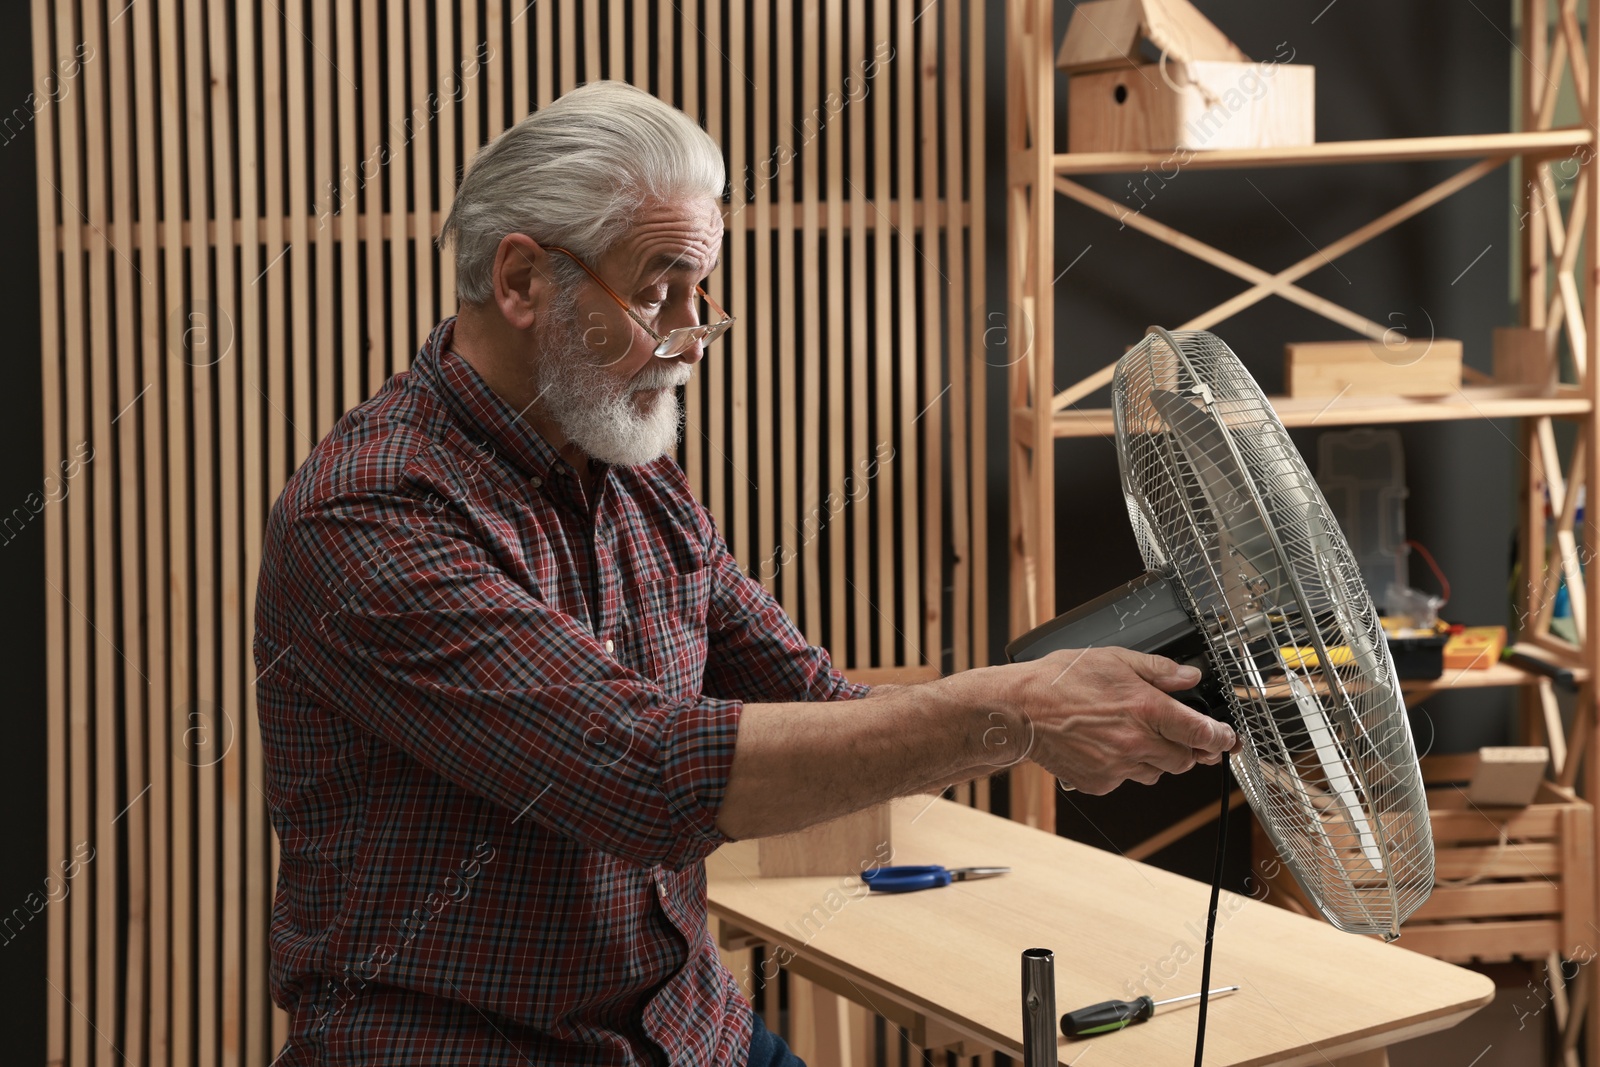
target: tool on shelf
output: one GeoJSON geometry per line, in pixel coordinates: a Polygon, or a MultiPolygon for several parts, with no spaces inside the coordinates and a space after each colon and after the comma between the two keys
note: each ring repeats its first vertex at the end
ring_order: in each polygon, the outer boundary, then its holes
{"type": "MultiPolygon", "coordinates": [[[[1132,1000],[1108,1000],[1061,1015],[1060,1024],[1062,1033],[1069,1037],[1086,1037],[1120,1030],[1128,1026],[1146,1021],[1160,1008],[1191,1002],[1198,1003],[1201,993],[1197,992],[1156,1002],[1148,995],[1132,1000]]],[[[1237,992],[1241,987],[1234,985],[1210,990],[1209,997],[1213,998],[1237,992]]]]}
{"type": "Polygon", "coordinates": [[[1501,653],[1502,661],[1524,670],[1550,678],[1557,687],[1571,693],[1577,693],[1578,687],[1574,673],[1569,669],[1541,658],[1508,648],[1501,653]]]}
{"type": "Polygon", "coordinates": [[[1054,1023],[1056,1015],[1054,969],[1054,958],[1052,950],[1041,948],[1029,948],[1022,953],[1021,965],[1023,1028],[1023,1067],[1055,1067],[1058,1062],[1056,1033],[1054,1023]]]}
{"type": "Polygon", "coordinates": [[[993,877],[1011,872],[1009,867],[973,867],[950,869],[937,865],[919,866],[891,866],[865,870],[861,875],[863,881],[874,891],[901,893],[946,886],[956,881],[993,877]]]}

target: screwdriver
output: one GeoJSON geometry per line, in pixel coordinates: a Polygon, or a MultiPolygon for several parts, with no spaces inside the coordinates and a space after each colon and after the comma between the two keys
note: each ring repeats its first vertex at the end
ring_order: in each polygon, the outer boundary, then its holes
{"type": "MultiPolygon", "coordinates": [[[[1197,1002],[1202,995],[1198,992],[1157,1002],[1147,995],[1131,1001],[1110,1000],[1096,1004],[1062,1015],[1061,1028],[1064,1035],[1070,1037],[1083,1037],[1120,1030],[1130,1025],[1149,1020],[1158,1008],[1192,1001],[1197,1002]]],[[[1215,997],[1237,992],[1240,987],[1236,985],[1210,990],[1209,997],[1215,997]]]]}

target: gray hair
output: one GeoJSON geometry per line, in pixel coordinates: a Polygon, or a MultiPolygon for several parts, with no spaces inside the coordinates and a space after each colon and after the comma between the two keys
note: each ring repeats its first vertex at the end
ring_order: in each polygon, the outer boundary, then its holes
{"type": "MultiPolygon", "coordinates": [[[[499,243],[511,233],[524,233],[541,242],[564,246],[591,263],[602,255],[630,228],[633,213],[649,198],[722,197],[726,181],[724,159],[713,139],[683,112],[626,83],[599,80],[572,90],[502,133],[478,154],[458,190],[439,241],[454,243],[458,292],[462,302],[479,305],[493,298],[493,268],[499,243]]],[[[560,279],[570,278],[577,269],[565,263],[560,279]]]]}

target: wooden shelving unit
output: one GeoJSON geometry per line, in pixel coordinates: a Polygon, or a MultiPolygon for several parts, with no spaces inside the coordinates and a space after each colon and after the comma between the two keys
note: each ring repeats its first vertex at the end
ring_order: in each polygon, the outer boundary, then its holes
{"type": "MultiPolygon", "coordinates": [[[[1269,296],[1288,299],[1345,327],[1357,336],[1382,341],[1384,326],[1297,286],[1295,281],[1517,159],[1522,167],[1524,206],[1521,253],[1519,326],[1541,332],[1550,364],[1567,369],[1547,383],[1498,382],[1472,370],[1453,395],[1435,398],[1379,397],[1272,400],[1285,426],[1298,427],[1516,418],[1524,457],[1521,512],[1523,643],[1570,668],[1582,687],[1568,728],[1550,680],[1503,664],[1403,687],[1414,700],[1452,688],[1522,687],[1524,739],[1550,745],[1555,788],[1577,787],[1590,801],[1600,796],[1594,677],[1600,677],[1600,651],[1586,620],[1600,617],[1600,583],[1586,584],[1580,563],[1586,546],[1599,546],[1589,493],[1589,519],[1577,524],[1579,494],[1600,466],[1595,418],[1600,384],[1596,310],[1600,305],[1600,276],[1581,267],[1600,247],[1600,175],[1595,171],[1600,124],[1600,0],[1520,0],[1522,93],[1521,130],[1496,134],[1325,142],[1301,147],[1196,151],[1063,153],[1055,150],[1055,49],[1060,40],[1049,0],[1013,0],[1007,7],[1009,309],[1028,323],[1031,342],[1010,369],[1011,631],[1015,635],[1055,615],[1055,441],[1113,434],[1110,409],[1080,406],[1111,382],[1111,365],[1064,386],[1054,381],[1055,198],[1059,194],[1236,276],[1246,284],[1238,295],[1173,329],[1208,329],[1269,296]],[[1343,166],[1360,182],[1359,164],[1465,160],[1462,169],[1298,263],[1271,273],[1103,196],[1072,179],[1083,175],[1132,173],[1181,165],[1184,170],[1343,166]],[[1560,579],[1570,590],[1578,642],[1565,642],[1549,629],[1560,579]],[[1558,129],[1553,122],[1563,84],[1571,87],[1581,118],[1576,125],[1558,129]],[[1578,167],[1568,208],[1563,212],[1552,171],[1555,162],[1578,167]],[[1556,421],[1576,427],[1576,445],[1568,451],[1557,447],[1556,421]]],[[[1589,976],[1573,985],[1570,1004],[1560,983],[1560,958],[1554,955],[1542,961],[1559,987],[1559,1057],[1575,1067],[1580,1041],[1590,1065],[1600,1065],[1600,982],[1589,976]]],[[[1013,774],[1012,816],[1042,827],[1054,826],[1054,781],[1040,772],[1013,774]]],[[[1129,323],[1131,343],[1147,323],[1129,323]]]]}

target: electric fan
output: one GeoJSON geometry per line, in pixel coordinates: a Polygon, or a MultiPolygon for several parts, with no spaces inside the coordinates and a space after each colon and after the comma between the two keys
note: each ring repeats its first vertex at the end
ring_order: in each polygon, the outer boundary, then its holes
{"type": "Polygon", "coordinates": [[[1178,699],[1230,721],[1243,742],[1232,772],[1288,869],[1321,913],[1338,929],[1395,939],[1402,923],[1427,899],[1435,879],[1431,828],[1417,758],[1390,654],[1359,569],[1319,489],[1263,393],[1230,348],[1206,331],[1171,333],[1155,327],[1115,367],[1113,404],[1121,480],[1133,529],[1148,572],[1139,579],[1020,637],[1006,648],[1011,660],[1033,660],[1058,649],[1122,646],[1200,665],[1203,681],[1178,699]]]}

